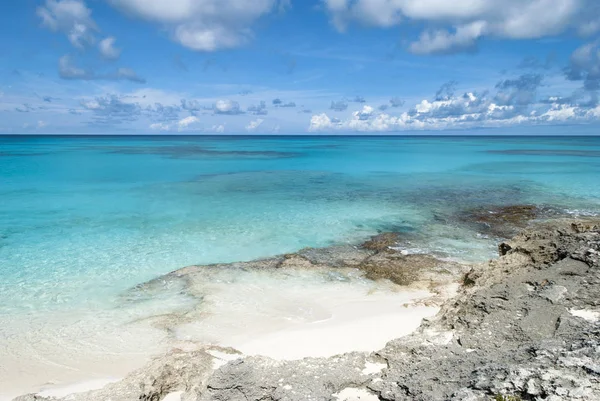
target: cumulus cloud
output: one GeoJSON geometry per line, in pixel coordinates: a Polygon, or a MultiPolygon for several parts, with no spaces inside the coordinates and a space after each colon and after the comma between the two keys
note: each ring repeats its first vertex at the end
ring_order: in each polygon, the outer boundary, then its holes
{"type": "Polygon", "coordinates": [[[225,132],[225,125],[223,124],[216,124],[218,125],[213,125],[210,130],[212,132],[218,133],[222,133],[225,132]]]}
{"type": "Polygon", "coordinates": [[[158,131],[170,131],[171,129],[171,125],[163,123],[154,123],[150,125],[150,129],[158,131]]]}
{"type": "Polygon", "coordinates": [[[536,91],[542,85],[543,76],[539,74],[525,74],[515,79],[507,79],[499,82],[495,87],[500,90],[495,98],[496,102],[505,105],[511,104],[522,105],[528,105],[534,102],[536,97],[536,91]]]}
{"type": "Polygon", "coordinates": [[[441,85],[441,86],[437,91],[435,95],[435,100],[441,101],[451,99],[454,95],[456,88],[457,82],[455,81],[449,81],[445,83],[441,85]]]}
{"type": "Polygon", "coordinates": [[[394,108],[398,108],[404,106],[405,102],[404,100],[398,97],[392,97],[389,101],[389,105],[387,104],[383,104],[378,107],[378,110],[383,111],[387,111],[390,107],[394,108]]]}
{"type": "Polygon", "coordinates": [[[493,127],[527,124],[567,123],[597,121],[600,116],[597,93],[583,90],[576,91],[573,95],[566,97],[555,96],[538,99],[537,92],[543,81],[543,76],[539,74],[525,74],[518,77],[500,81],[492,91],[468,92],[457,95],[455,82],[449,82],[443,85],[431,99],[424,99],[406,111],[395,115],[386,111],[393,109],[386,107],[375,108],[367,105],[353,112],[350,118],[343,120],[336,119],[325,113],[312,115],[308,129],[313,132],[332,131],[353,131],[376,132],[428,129],[432,130],[454,128],[493,127]]]}
{"type": "MultiPolygon", "coordinates": [[[[181,108],[188,111],[193,115],[197,114],[201,111],[206,109],[196,100],[193,100],[181,99],[181,108]]],[[[212,110],[212,108],[209,109],[212,110]]]]}
{"type": "Polygon", "coordinates": [[[215,114],[230,115],[234,115],[243,114],[244,112],[242,111],[238,102],[230,100],[218,100],[213,106],[213,111],[215,114]]]}
{"type": "Polygon", "coordinates": [[[456,27],[453,33],[446,30],[426,31],[422,33],[417,41],[410,44],[409,49],[412,53],[419,54],[431,54],[435,53],[442,54],[451,54],[473,49],[476,45],[477,40],[485,34],[486,24],[484,21],[477,21],[472,23],[456,27]]]}
{"type": "Polygon", "coordinates": [[[308,130],[310,132],[315,132],[336,129],[335,124],[329,116],[325,113],[320,113],[322,114],[313,115],[310,121],[310,124],[308,130]]]}
{"type": "Polygon", "coordinates": [[[218,49],[231,48],[241,45],[252,38],[251,26],[260,18],[290,3],[285,0],[255,0],[251,1],[237,0],[108,0],[112,4],[130,15],[154,22],[167,29],[173,40],[190,49],[200,51],[214,51],[218,49]]]}
{"type": "Polygon", "coordinates": [[[344,31],[353,21],[372,26],[386,27],[417,22],[437,25],[439,29],[422,33],[417,41],[409,45],[409,50],[418,54],[447,53],[469,50],[475,46],[478,39],[487,36],[512,39],[532,39],[556,35],[572,28],[582,35],[595,34],[600,28],[600,9],[594,0],[457,0],[453,1],[437,0],[323,0],[333,23],[340,31],[344,31]]]}
{"type": "Polygon", "coordinates": [[[65,34],[72,45],[80,49],[84,48],[95,43],[95,33],[99,30],[91,15],[91,11],[82,0],[46,0],[45,5],[37,7],[37,15],[42,20],[42,25],[54,32],[61,32],[65,34]]]}
{"type": "Polygon", "coordinates": [[[326,113],[315,115],[311,118],[308,130],[311,132],[317,132],[337,130],[350,131],[367,131],[376,132],[389,131],[401,129],[402,123],[400,118],[391,116],[385,113],[373,114],[371,118],[365,120],[363,112],[355,112],[349,120],[343,121],[330,118],[326,113]]]}
{"type": "Polygon", "coordinates": [[[80,101],[80,104],[84,109],[93,113],[93,119],[96,124],[120,124],[126,122],[136,121],[142,113],[142,107],[137,103],[124,102],[118,95],[109,95],[97,97],[91,100],[84,100],[80,101]]]}
{"type": "Polygon", "coordinates": [[[353,115],[356,119],[361,120],[368,120],[373,116],[374,112],[374,108],[370,106],[364,106],[362,110],[354,112],[353,115]]]}
{"type": "Polygon", "coordinates": [[[182,109],[180,107],[171,105],[164,105],[160,103],[156,103],[152,106],[148,106],[145,111],[152,119],[158,122],[170,122],[175,121],[179,119],[179,115],[182,109]]]}
{"type": "Polygon", "coordinates": [[[394,97],[389,100],[391,107],[396,108],[404,106],[405,102],[405,101],[398,97],[394,97]]]}
{"type": "Polygon", "coordinates": [[[107,73],[97,73],[93,70],[89,69],[85,69],[77,66],[73,63],[72,57],[65,55],[59,59],[59,75],[62,79],[71,80],[110,80],[114,81],[125,80],[137,83],[144,84],[146,80],[138,76],[134,70],[127,68],[119,68],[115,71],[107,73]]]}
{"type": "Polygon", "coordinates": [[[565,70],[566,79],[573,81],[583,81],[585,90],[596,90],[600,89],[600,54],[599,41],[586,44],[575,50],[571,56],[569,65],[565,70]]]}
{"type": "Polygon", "coordinates": [[[294,102],[285,102],[279,98],[277,98],[272,101],[272,104],[276,107],[288,108],[292,108],[296,107],[296,103],[294,102]]]}
{"type": "Polygon", "coordinates": [[[99,42],[99,50],[102,57],[108,60],[115,60],[119,58],[121,53],[121,49],[115,48],[114,43],[115,45],[116,39],[113,37],[108,37],[99,42]]]}
{"type": "Polygon", "coordinates": [[[265,102],[261,101],[258,105],[252,105],[247,108],[247,110],[250,114],[259,115],[267,115],[268,113],[267,107],[265,102]]]}
{"type": "Polygon", "coordinates": [[[335,101],[331,103],[330,109],[338,112],[345,111],[348,107],[348,103],[347,103],[344,101],[335,101]]]}
{"type": "Polygon", "coordinates": [[[194,126],[200,123],[200,119],[195,116],[189,116],[184,118],[177,121],[171,123],[161,122],[154,123],[150,125],[150,129],[158,131],[177,131],[181,132],[190,130],[192,126],[194,126]]]}
{"type": "Polygon", "coordinates": [[[195,116],[189,116],[179,121],[178,124],[179,129],[182,130],[186,129],[192,125],[196,124],[200,122],[199,118],[195,116]]]}
{"type": "Polygon", "coordinates": [[[144,84],[147,81],[143,78],[139,77],[135,71],[129,68],[118,68],[116,72],[107,74],[103,76],[103,79],[118,80],[128,80],[132,82],[144,84]]]}
{"type": "Polygon", "coordinates": [[[244,128],[249,132],[253,132],[255,131],[263,124],[264,120],[262,119],[257,119],[253,121],[250,121],[248,125],[244,128]]]}

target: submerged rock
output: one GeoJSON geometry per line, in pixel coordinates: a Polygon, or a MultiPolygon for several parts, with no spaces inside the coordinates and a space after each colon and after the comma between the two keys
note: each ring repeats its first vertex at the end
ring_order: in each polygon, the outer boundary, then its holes
{"type": "Polygon", "coordinates": [[[510,237],[517,233],[520,229],[527,227],[528,223],[537,218],[541,211],[541,209],[534,205],[509,205],[505,206],[486,207],[469,210],[463,213],[459,216],[459,220],[470,225],[475,225],[480,232],[504,238],[510,237]]]}
{"type": "MultiPolygon", "coordinates": [[[[500,396],[513,396],[517,399],[541,401],[580,400],[600,400],[600,221],[566,221],[559,220],[540,225],[519,234],[500,248],[501,258],[470,267],[465,284],[456,297],[446,301],[437,317],[424,322],[415,334],[389,342],[382,350],[371,354],[354,353],[328,358],[312,358],[296,361],[277,361],[262,357],[240,358],[212,370],[208,351],[169,354],[122,381],[96,392],[72,396],[68,400],[162,400],[169,392],[182,391],[182,401],[235,400],[336,400],[340,394],[359,394],[389,401],[429,400],[488,401],[500,396]]],[[[360,250],[352,253],[352,265],[360,258],[359,269],[378,277],[388,275],[387,279],[410,282],[442,276],[447,266],[433,258],[421,255],[406,256],[387,252],[360,250]]],[[[295,260],[304,268],[317,268],[329,259],[341,264],[346,259],[335,251],[323,254],[310,250],[278,261],[295,260]]],[[[37,401],[41,399],[28,396],[18,401],[37,401]]],[[[449,268],[449,277],[456,277],[449,268]]]]}
{"type": "Polygon", "coordinates": [[[432,256],[419,254],[405,255],[398,253],[379,253],[364,260],[357,268],[364,272],[367,279],[375,280],[386,279],[396,284],[403,286],[409,286],[419,282],[426,282],[437,285],[442,285],[456,280],[465,267],[453,262],[439,260],[432,256]]]}
{"type": "Polygon", "coordinates": [[[371,239],[362,244],[361,248],[373,251],[380,252],[389,251],[391,247],[397,245],[400,237],[398,233],[384,233],[371,237],[371,239]]]}

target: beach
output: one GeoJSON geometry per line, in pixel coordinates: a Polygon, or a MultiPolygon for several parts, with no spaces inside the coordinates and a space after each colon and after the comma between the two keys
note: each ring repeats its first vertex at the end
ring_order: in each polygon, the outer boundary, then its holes
{"type": "MultiPolygon", "coordinates": [[[[499,258],[468,267],[451,294],[442,290],[436,300],[440,308],[415,328],[409,323],[395,331],[400,337],[387,341],[382,349],[344,352],[344,345],[366,348],[360,332],[377,321],[361,315],[364,310],[354,305],[328,319],[311,323],[304,332],[280,330],[275,338],[259,337],[252,346],[241,344],[250,353],[243,353],[231,347],[205,346],[187,349],[175,348],[120,380],[90,381],[17,398],[18,401],[83,400],[90,401],[110,399],[211,400],[284,399],[288,400],[333,399],[348,401],[421,399],[484,400],[490,397],[528,397],[533,399],[590,400],[600,396],[600,382],[597,378],[600,312],[597,307],[600,260],[600,219],[556,219],[535,223],[498,247],[499,258]],[[344,313],[357,323],[358,335],[350,331],[344,313]],[[346,337],[358,343],[328,343],[334,338],[346,337]],[[454,380],[439,380],[452,372],[454,380]],[[311,342],[316,333],[320,341],[311,342]],[[324,353],[315,358],[311,353],[324,353]]],[[[421,318],[410,305],[405,305],[405,313],[388,315],[382,327],[394,326],[391,322],[406,321],[410,314],[415,322],[421,318]]],[[[170,274],[193,283],[204,268],[195,266],[170,274]]],[[[407,258],[391,250],[365,251],[368,259],[375,257],[388,259],[407,258]]],[[[332,253],[321,250],[311,256],[298,254],[317,269],[323,257],[332,253]]],[[[284,256],[273,260],[249,262],[262,265],[290,260],[284,256]]],[[[379,236],[360,247],[368,250],[379,236]]],[[[389,308],[391,303],[388,298],[380,307],[389,308]]],[[[442,281],[431,280],[439,291],[442,281]]],[[[344,258],[344,264],[356,259],[344,258]]]]}
{"type": "Polygon", "coordinates": [[[600,212],[600,188],[591,184],[600,172],[594,153],[600,144],[597,138],[459,137],[350,138],[210,137],[59,137],[3,138],[0,171],[2,178],[0,215],[0,396],[2,400],[26,393],[62,396],[116,382],[172,350],[218,352],[236,356],[267,357],[289,363],[305,357],[330,357],[349,352],[374,352],[392,340],[412,333],[437,314],[444,303],[459,291],[464,268],[496,257],[498,244],[535,222],[569,217],[588,218],[600,212]]]}

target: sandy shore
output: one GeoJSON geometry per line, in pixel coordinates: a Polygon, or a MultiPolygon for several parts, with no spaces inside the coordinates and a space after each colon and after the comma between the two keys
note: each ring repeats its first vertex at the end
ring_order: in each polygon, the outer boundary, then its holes
{"type": "Polygon", "coordinates": [[[246,355],[257,355],[266,356],[279,360],[291,360],[309,357],[328,357],[354,351],[371,352],[381,348],[390,340],[410,334],[419,327],[423,318],[432,317],[438,312],[440,308],[415,305],[407,297],[421,298],[427,294],[419,292],[412,293],[408,292],[391,297],[383,296],[376,300],[367,299],[338,306],[332,309],[332,317],[326,320],[308,324],[294,325],[239,344],[231,344],[246,355]]]}
{"type": "Polygon", "coordinates": [[[332,280],[327,274],[305,270],[275,271],[250,271],[232,281],[227,279],[229,272],[211,273],[201,279],[204,302],[203,307],[188,312],[193,319],[180,319],[178,314],[152,316],[132,326],[123,326],[119,334],[114,327],[104,334],[99,327],[98,337],[104,335],[111,338],[88,338],[89,343],[69,344],[63,333],[62,342],[34,350],[30,360],[18,359],[16,353],[7,361],[7,366],[19,366],[18,370],[5,370],[6,374],[1,379],[0,401],[7,401],[20,394],[31,392],[44,396],[60,397],[102,388],[144,365],[149,355],[124,353],[134,342],[143,340],[149,349],[159,349],[150,345],[150,340],[158,341],[162,348],[188,348],[215,345],[237,349],[245,356],[260,355],[282,360],[291,360],[309,357],[327,357],[351,351],[371,352],[381,348],[390,340],[409,334],[417,328],[424,318],[434,316],[440,308],[433,306],[425,306],[421,303],[433,296],[432,292],[363,279],[355,271],[332,280]],[[157,327],[165,317],[169,324],[166,330],[172,334],[163,340],[157,327]],[[93,346],[94,341],[102,343],[104,348],[93,346]],[[64,353],[60,354],[60,346],[65,347],[64,353]]]}

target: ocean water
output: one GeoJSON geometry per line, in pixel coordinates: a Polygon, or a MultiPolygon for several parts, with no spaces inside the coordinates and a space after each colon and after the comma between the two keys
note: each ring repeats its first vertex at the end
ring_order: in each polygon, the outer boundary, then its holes
{"type": "MultiPolygon", "coordinates": [[[[164,337],[158,333],[141,338],[131,322],[185,306],[189,301],[174,288],[156,300],[139,305],[125,305],[123,294],[136,285],[188,265],[243,261],[314,247],[358,242],[380,231],[406,232],[406,248],[467,261],[485,260],[495,255],[496,238],[485,237],[452,219],[460,212],[483,205],[534,204],[577,216],[600,213],[600,137],[194,137],[136,137],[0,136],[0,373],[14,371],[19,360],[38,361],[42,366],[83,370],[72,362],[85,346],[99,355],[109,349],[114,353],[145,355],[149,346],[164,337]]],[[[38,372],[28,379],[27,364],[19,365],[24,387],[45,385],[38,372]]],[[[312,277],[312,284],[324,279],[312,277]]]]}

